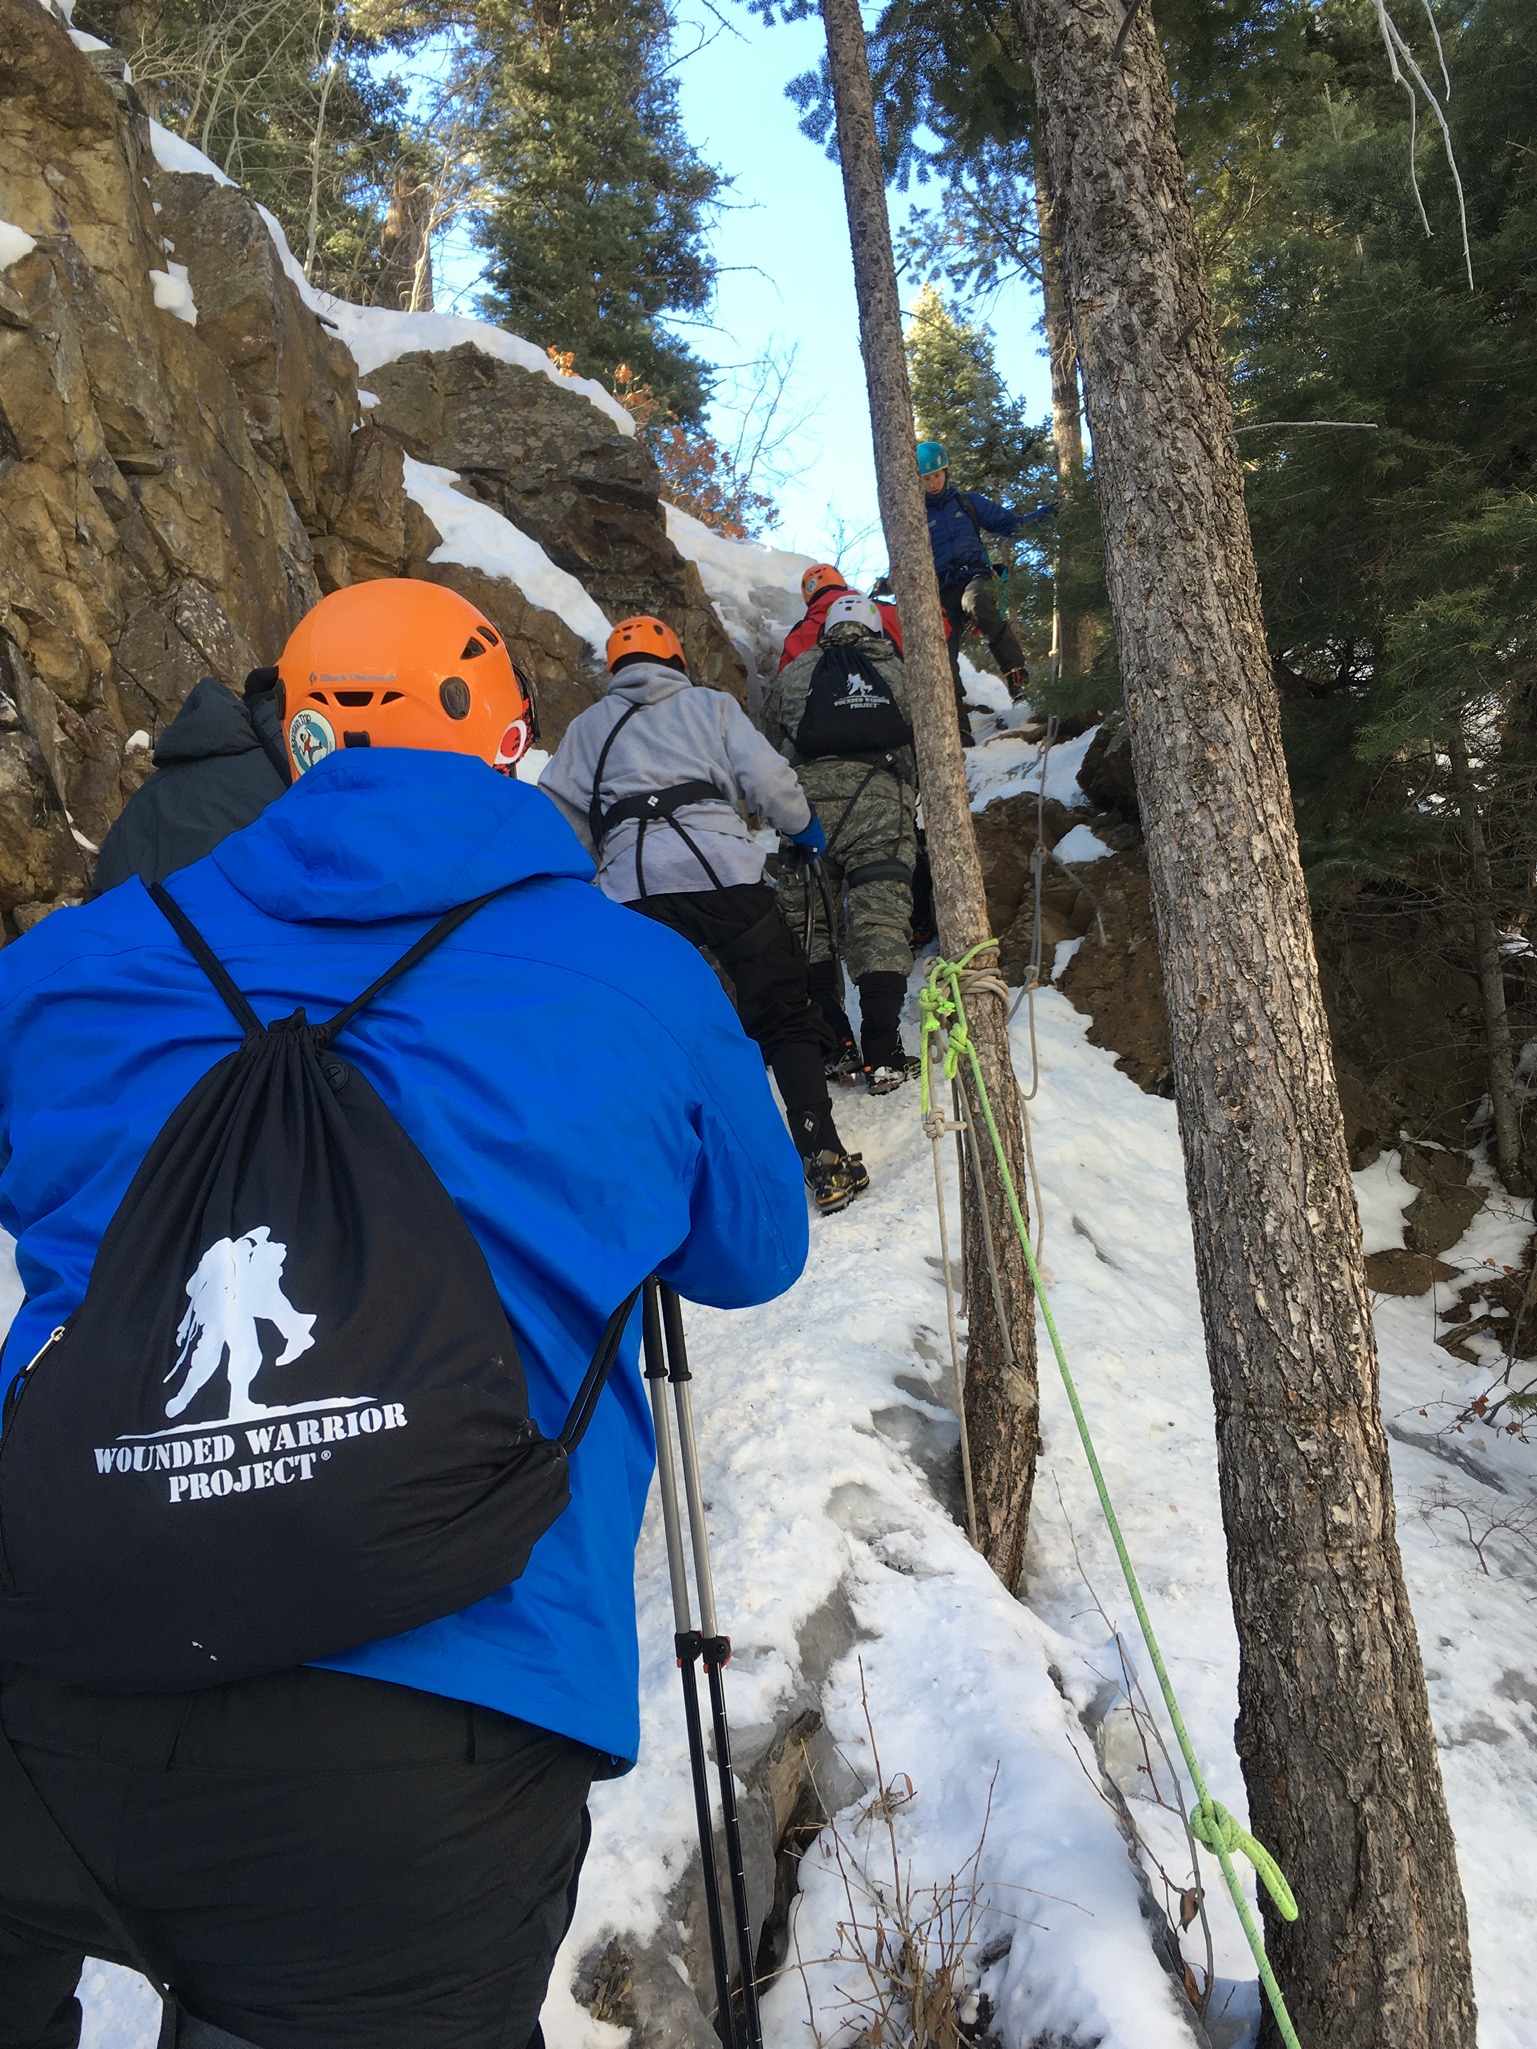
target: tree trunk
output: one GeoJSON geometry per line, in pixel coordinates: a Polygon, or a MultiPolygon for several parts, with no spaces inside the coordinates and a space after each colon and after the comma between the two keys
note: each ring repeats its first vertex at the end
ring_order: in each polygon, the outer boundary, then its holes
{"type": "Polygon", "coordinates": [[[1520,1121],[1511,1030],[1506,1001],[1503,966],[1494,909],[1493,880],[1463,735],[1455,732],[1449,746],[1453,780],[1470,867],[1471,917],[1485,1025],[1489,1087],[1495,1129],[1497,1160],[1502,1181],[1512,1194],[1531,1192],[1522,1162],[1520,1121]]]}
{"type": "MultiPolygon", "coordinates": [[[[1050,367],[1052,430],[1058,480],[1058,501],[1064,510],[1083,494],[1085,479],[1077,354],[1063,286],[1059,234],[1053,210],[1049,169],[1038,149],[1033,169],[1045,329],[1050,367]]],[[[1070,582],[1073,565],[1069,542],[1058,538],[1053,589],[1054,641],[1060,678],[1079,678],[1088,670],[1091,655],[1092,620],[1068,598],[1064,604],[1063,589],[1070,582]]]]}
{"type": "Polygon", "coordinates": [[[381,239],[381,262],[375,302],[406,311],[433,310],[434,299],[430,235],[434,202],[433,190],[413,164],[404,163],[397,167],[381,239]]]}
{"type": "MultiPolygon", "coordinates": [[[[926,518],[914,458],[914,425],[866,46],[857,0],[822,0],[859,307],[861,344],[869,392],[880,510],[895,575],[941,948],[953,960],[990,935],[926,518]]],[[[1015,1588],[1021,1572],[1038,1437],[1033,1294],[990,1143],[983,1130],[979,1146],[996,1243],[1004,1321],[998,1319],[971,1193],[965,1192],[969,1287],[966,1410],[977,1511],[977,1545],[1007,1587],[1015,1588]]],[[[967,1001],[971,1029],[1022,1206],[1026,1190],[1018,1105],[1004,1005],[996,995],[979,991],[967,1001]]],[[[993,968],[997,956],[984,954],[978,965],[993,968]]]]}
{"type": "Polygon", "coordinates": [[[1254,1829],[1297,1883],[1300,1920],[1268,1927],[1275,1963],[1305,2049],[1473,2049],[1475,2024],[1466,1921],[1414,1626],[1403,1583],[1359,1229],[1316,964],[1224,371],[1203,280],[1161,49],[1146,7],[1129,19],[1120,0],[1013,0],[1028,43],[1095,455],[1095,478],[1160,943],[1201,1300],[1215,1399],[1221,1493],[1240,1651],[1238,1740],[1254,1829]]]}

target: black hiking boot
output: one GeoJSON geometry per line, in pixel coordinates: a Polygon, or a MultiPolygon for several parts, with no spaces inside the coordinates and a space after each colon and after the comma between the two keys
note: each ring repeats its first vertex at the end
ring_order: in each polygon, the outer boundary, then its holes
{"type": "Polygon", "coordinates": [[[907,1077],[906,1058],[901,1044],[900,1017],[907,990],[906,977],[890,970],[863,975],[858,982],[861,1012],[861,1034],[864,1057],[863,1069],[870,1094],[881,1095],[900,1086],[907,1077]]]}
{"type": "Polygon", "coordinates": [[[806,1182],[818,1213],[825,1216],[835,1214],[848,1206],[869,1187],[869,1175],[859,1154],[828,1150],[805,1158],[804,1165],[806,1182]]]}
{"type": "Polygon", "coordinates": [[[828,1059],[824,1070],[826,1080],[852,1086],[863,1074],[863,1063],[854,1039],[852,1033],[843,1040],[836,1056],[828,1059]]]}
{"type": "Polygon", "coordinates": [[[867,1090],[870,1095],[883,1095],[893,1091],[908,1081],[917,1079],[921,1072],[921,1063],[917,1057],[908,1054],[899,1046],[895,1055],[889,1060],[866,1071],[867,1090]]]}

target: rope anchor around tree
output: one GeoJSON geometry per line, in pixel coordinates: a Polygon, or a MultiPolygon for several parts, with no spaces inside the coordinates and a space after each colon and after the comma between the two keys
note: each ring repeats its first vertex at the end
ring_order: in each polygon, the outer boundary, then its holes
{"type": "Polygon", "coordinates": [[[964,1061],[988,1133],[1013,1220],[1104,1517],[1197,1801],[1190,1817],[1191,1834],[1217,1856],[1285,2048],[1302,2049],[1247,1898],[1233,1857],[1247,1856],[1282,1920],[1298,1918],[1296,1899],[1275,1858],[1210,1793],[1183,1718],[1108,1489],[1041,1276],[966,1016],[965,993],[1008,996],[997,967],[972,968],[977,956],[996,950],[997,941],[987,940],[971,948],[957,960],[936,959],[919,997],[922,1022],[922,1115],[931,1120],[930,1079],[936,1053],[946,1081],[954,1082],[964,1061]]]}

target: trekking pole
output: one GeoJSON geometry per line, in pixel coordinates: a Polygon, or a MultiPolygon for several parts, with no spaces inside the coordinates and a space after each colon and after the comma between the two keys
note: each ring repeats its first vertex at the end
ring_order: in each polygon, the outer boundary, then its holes
{"type": "Polygon", "coordinates": [[[675,1652],[681,1679],[702,1865],[702,1878],[717,2000],[717,2025],[726,2049],[737,2049],[723,1917],[715,1855],[713,1823],[695,1666],[703,1649],[703,1636],[693,1628],[669,1416],[664,1388],[668,1371],[657,1280],[647,1280],[643,1298],[643,1332],[645,1372],[656,1437],[658,1479],[675,1622],[675,1652]]]}
{"type": "Polygon", "coordinates": [[[755,1954],[724,1689],[724,1669],[731,1656],[731,1643],[718,1628],[690,1388],[690,1376],[679,1297],[669,1286],[657,1283],[669,1379],[672,1384],[700,1614],[699,1646],[709,1686],[724,1835],[738,1946],[746,2049],[762,2049],[763,2042],[755,1973],[755,1954]]]}

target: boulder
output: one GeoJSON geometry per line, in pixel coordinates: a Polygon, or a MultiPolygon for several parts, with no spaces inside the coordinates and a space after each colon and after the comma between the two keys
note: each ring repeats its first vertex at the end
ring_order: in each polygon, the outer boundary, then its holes
{"type": "Polygon", "coordinates": [[[395,437],[412,457],[456,471],[467,486],[541,546],[557,566],[576,576],[612,622],[634,613],[656,613],[678,631],[694,679],[746,700],[747,672],[704,591],[697,570],[669,540],[660,499],[660,473],[638,438],[625,435],[603,411],[542,373],[503,362],[466,343],[444,353],[412,353],[368,373],[367,388],[379,400],[368,415],[372,424],[395,437]]]}
{"type": "Polygon", "coordinates": [[[1438,1282],[1444,1283],[1460,1278],[1460,1269],[1426,1254],[1404,1249],[1391,1248],[1365,1256],[1365,1268],[1368,1285],[1375,1293],[1417,1297],[1426,1293],[1438,1282]]]}
{"type": "MultiPolygon", "coordinates": [[[[1034,795],[1022,794],[995,801],[973,819],[983,874],[990,928],[1000,941],[1000,960],[1006,979],[1016,986],[1024,981],[1033,951],[1035,900],[1032,862],[1040,824],[1044,824],[1044,846],[1052,849],[1081,819],[1054,798],[1041,805],[1034,795]]],[[[1043,872],[1041,912],[1042,939],[1041,980],[1050,979],[1057,944],[1085,933],[1094,917],[1093,902],[1072,876],[1050,861],[1043,872]]]]}

